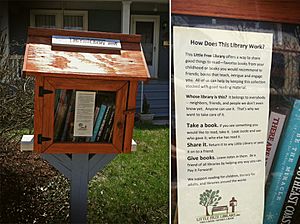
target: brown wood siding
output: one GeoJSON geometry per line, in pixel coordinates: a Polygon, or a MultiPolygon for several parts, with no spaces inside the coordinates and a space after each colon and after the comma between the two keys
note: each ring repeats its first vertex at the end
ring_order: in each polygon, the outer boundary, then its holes
{"type": "Polygon", "coordinates": [[[207,1],[199,0],[172,0],[171,11],[174,14],[180,14],[200,16],[206,16],[228,18],[232,18],[254,20],[275,22],[292,23],[300,24],[300,1],[298,0],[231,0],[211,0],[207,1]]]}

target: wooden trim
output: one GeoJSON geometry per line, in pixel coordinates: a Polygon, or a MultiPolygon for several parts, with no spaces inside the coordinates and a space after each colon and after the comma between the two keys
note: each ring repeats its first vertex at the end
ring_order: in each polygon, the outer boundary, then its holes
{"type": "Polygon", "coordinates": [[[115,147],[121,152],[123,148],[124,135],[125,125],[125,117],[124,113],[123,113],[126,108],[126,101],[128,89],[128,85],[129,84],[125,85],[116,93],[116,104],[114,121],[113,130],[113,137],[112,142],[115,147]]]}
{"type": "Polygon", "coordinates": [[[101,32],[81,31],[69,30],[57,29],[37,28],[29,27],[28,32],[28,36],[30,36],[51,37],[53,35],[71,36],[84,37],[101,38],[114,39],[118,39],[122,42],[125,42],[140,43],[141,39],[141,35],[118,34],[116,33],[101,32]]]}
{"type": "Polygon", "coordinates": [[[89,80],[97,78],[97,79],[110,80],[129,81],[134,80],[145,81],[149,80],[150,77],[148,69],[144,70],[148,72],[146,74],[146,78],[145,75],[140,76],[142,75],[137,74],[134,72],[132,72],[132,77],[127,74],[117,74],[119,75],[112,74],[114,75],[108,74],[104,74],[90,73],[86,73],[83,75],[80,73],[72,72],[63,74],[61,73],[41,72],[37,72],[34,70],[25,69],[27,70],[22,72],[27,76],[39,76],[48,77],[69,78],[72,76],[72,78],[77,78],[82,80],[87,79],[89,80]]]}
{"type": "Polygon", "coordinates": [[[292,0],[288,1],[278,0],[273,1],[271,0],[227,0],[212,0],[208,1],[190,0],[172,0],[171,9],[171,13],[176,14],[190,15],[199,16],[205,16],[226,18],[241,19],[252,20],[265,21],[287,23],[293,23],[300,24],[300,2],[297,0],[292,0]]]}
{"type": "Polygon", "coordinates": [[[48,78],[47,76],[46,80],[53,86],[57,89],[70,89],[83,90],[104,91],[116,91],[124,86],[127,82],[123,81],[117,81],[97,80],[89,80],[70,78],[48,78]]]}
{"type": "MultiPolygon", "coordinates": [[[[124,141],[124,150],[123,148],[124,153],[130,153],[131,151],[131,146],[133,134],[134,122],[135,113],[131,113],[126,116],[126,123],[124,141]]],[[[135,110],[136,106],[136,99],[138,87],[138,82],[136,81],[134,82],[130,82],[129,89],[129,95],[127,105],[127,110],[135,110]]]]}
{"type": "Polygon", "coordinates": [[[296,49],[287,49],[275,47],[274,49],[273,47],[273,52],[279,52],[288,53],[292,53],[299,54],[300,52],[300,50],[296,49]]]}
{"type": "Polygon", "coordinates": [[[112,144],[92,143],[53,143],[51,146],[46,149],[45,153],[52,153],[50,154],[63,153],[82,154],[88,153],[103,154],[109,154],[120,153],[112,144]]]}
{"type": "MultiPolygon", "coordinates": [[[[135,15],[131,15],[131,33],[136,34],[136,22],[153,22],[154,27],[153,28],[153,44],[155,49],[153,53],[153,60],[152,67],[154,68],[153,71],[153,75],[152,73],[150,77],[153,78],[158,78],[159,57],[159,50],[160,42],[159,44],[160,30],[160,16],[158,15],[139,15],[133,14],[135,15]]],[[[148,69],[148,66],[144,56],[144,63],[147,67],[148,69]]],[[[142,45],[141,44],[140,49],[142,49],[142,45]]]]}
{"type": "MultiPolygon", "coordinates": [[[[150,78],[152,78],[151,77],[148,67],[145,56],[143,53],[142,55],[143,62],[145,69],[146,67],[147,77],[149,77],[149,78],[145,79],[146,78],[141,79],[143,78],[139,79],[139,81],[146,81],[150,78]]],[[[143,50],[142,45],[141,43],[140,45],[140,49],[143,50]]]]}
{"type": "Polygon", "coordinates": [[[38,144],[38,134],[42,133],[42,131],[43,123],[42,125],[43,119],[43,105],[44,99],[43,97],[39,97],[39,86],[44,86],[44,78],[42,77],[37,77],[35,78],[34,97],[34,151],[38,152],[39,154],[42,150],[42,145],[40,144],[38,144]]]}
{"type": "Polygon", "coordinates": [[[22,72],[22,76],[25,77],[25,73],[27,73],[25,71],[27,67],[27,60],[26,60],[28,57],[28,51],[29,45],[26,44],[25,49],[25,53],[23,59],[24,59],[23,62],[22,72]]]}
{"type": "MultiPolygon", "coordinates": [[[[125,116],[123,112],[126,110],[126,101],[128,90],[128,82],[119,81],[104,81],[94,80],[94,83],[89,80],[70,79],[56,78],[52,78],[46,77],[44,83],[44,88],[55,92],[55,89],[68,89],[72,88],[77,90],[112,91],[116,91],[116,99],[114,123],[113,129],[114,129],[112,144],[94,143],[76,143],[72,142],[68,143],[58,143],[53,141],[54,135],[54,94],[47,94],[40,98],[46,102],[42,105],[41,103],[36,104],[43,108],[40,110],[35,107],[35,111],[40,111],[41,115],[44,119],[37,117],[35,121],[39,122],[37,127],[40,131],[35,130],[35,140],[39,139],[36,135],[41,134],[45,137],[51,138],[51,140],[43,142],[42,149],[37,148],[38,152],[53,153],[122,153],[125,128],[125,116]],[[101,145],[100,150],[98,145],[101,145]]],[[[40,85],[36,85],[36,96],[38,96],[38,89],[40,85]]],[[[42,76],[37,79],[44,79],[42,76]]]]}
{"type": "Polygon", "coordinates": [[[47,137],[52,139],[51,140],[42,142],[42,151],[44,152],[49,146],[53,144],[54,132],[54,98],[55,88],[49,83],[47,79],[45,79],[44,83],[44,87],[45,89],[53,91],[54,92],[50,94],[46,94],[42,97],[40,98],[43,98],[45,102],[43,105],[43,126],[42,133],[38,133],[38,134],[42,134],[43,137],[47,137]]]}

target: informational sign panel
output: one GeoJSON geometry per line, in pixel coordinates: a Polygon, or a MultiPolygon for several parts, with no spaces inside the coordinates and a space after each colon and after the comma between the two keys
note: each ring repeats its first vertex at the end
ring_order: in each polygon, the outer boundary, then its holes
{"type": "Polygon", "coordinates": [[[199,28],[174,27],[174,69],[175,93],[177,166],[178,176],[178,216],[179,224],[190,223],[216,223],[257,224],[262,223],[264,207],[265,161],[265,155],[267,135],[269,92],[269,83],[272,48],[272,34],[199,28]]]}
{"type": "Polygon", "coordinates": [[[84,136],[89,137],[93,136],[94,113],[95,103],[96,92],[80,91],[76,91],[75,110],[74,132],[74,136],[84,136]]]}

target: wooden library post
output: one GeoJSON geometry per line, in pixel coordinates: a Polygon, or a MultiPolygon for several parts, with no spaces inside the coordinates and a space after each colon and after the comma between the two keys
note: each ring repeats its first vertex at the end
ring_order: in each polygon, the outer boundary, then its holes
{"type": "Polygon", "coordinates": [[[51,29],[29,28],[23,67],[24,75],[35,77],[34,118],[34,150],[49,162],[69,179],[71,183],[71,223],[86,223],[88,181],[119,153],[130,153],[132,138],[138,81],[147,81],[150,77],[140,43],[141,39],[140,35],[134,35],[94,32],[51,29]]]}

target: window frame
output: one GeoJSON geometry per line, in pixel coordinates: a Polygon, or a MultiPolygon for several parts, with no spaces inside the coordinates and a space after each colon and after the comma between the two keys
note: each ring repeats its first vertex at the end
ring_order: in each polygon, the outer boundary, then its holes
{"type": "Polygon", "coordinates": [[[76,10],[56,10],[48,9],[50,10],[38,9],[34,9],[30,10],[30,26],[32,27],[36,27],[35,20],[35,16],[38,15],[51,15],[55,16],[55,28],[64,29],[63,18],[64,15],[77,16],[82,16],[83,18],[83,30],[87,31],[88,29],[88,11],[76,10]]]}

